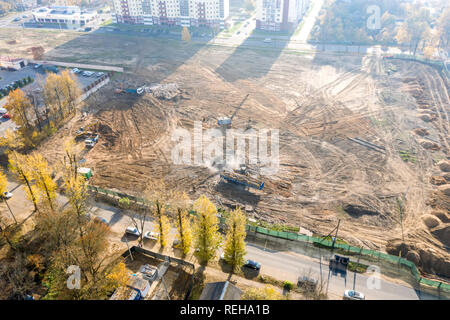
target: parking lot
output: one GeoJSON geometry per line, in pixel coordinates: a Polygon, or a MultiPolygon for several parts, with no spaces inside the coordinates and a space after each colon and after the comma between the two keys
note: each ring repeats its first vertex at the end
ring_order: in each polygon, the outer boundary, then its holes
{"type": "MultiPolygon", "coordinates": [[[[47,73],[43,67],[36,69],[34,68],[34,64],[29,64],[29,65],[20,70],[16,71],[0,70],[0,89],[5,87],[18,80],[29,77],[30,76],[34,81],[39,74],[45,80],[47,73]]],[[[97,80],[96,74],[94,74],[90,77],[83,76],[81,72],[76,75],[81,88],[84,88],[88,86],[96,80],[97,80]]],[[[59,74],[66,69],[62,67],[58,67],[58,74],[59,74]]],[[[33,87],[33,84],[29,85],[33,87]]],[[[70,68],[67,69],[71,70],[70,68]]]]}

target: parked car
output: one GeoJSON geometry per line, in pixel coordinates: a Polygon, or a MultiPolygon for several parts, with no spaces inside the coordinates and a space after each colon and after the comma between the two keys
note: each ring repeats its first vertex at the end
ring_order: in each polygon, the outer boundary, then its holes
{"type": "Polygon", "coordinates": [[[17,17],[12,20],[15,22],[17,22],[21,20],[21,18],[19,17],[17,17]]]}
{"type": "Polygon", "coordinates": [[[257,262],[252,260],[247,260],[245,264],[244,263],[244,267],[255,270],[259,271],[261,267],[260,263],[257,262]]]}
{"type": "Polygon", "coordinates": [[[102,72],[98,72],[94,75],[98,78],[104,75],[106,73],[102,72]]]}
{"type": "Polygon", "coordinates": [[[5,191],[7,192],[5,192],[2,194],[3,198],[8,199],[10,199],[13,195],[12,193],[5,191]]]}
{"type": "Polygon", "coordinates": [[[345,290],[343,299],[346,300],[365,300],[365,295],[362,293],[357,291],[351,290],[345,290]]]}
{"type": "Polygon", "coordinates": [[[271,43],[272,42],[271,38],[266,38],[262,41],[265,43],[271,43]]]}
{"type": "Polygon", "coordinates": [[[136,236],[140,236],[141,233],[139,231],[135,226],[130,226],[126,228],[126,233],[129,234],[136,236]]]}
{"type": "Polygon", "coordinates": [[[83,76],[90,77],[94,74],[94,72],[88,71],[84,71],[82,74],[83,76]]]}
{"type": "Polygon", "coordinates": [[[145,231],[144,237],[145,239],[154,240],[156,241],[158,239],[159,233],[157,232],[151,231],[147,231],[146,233],[145,231]]]}
{"type": "Polygon", "coordinates": [[[310,277],[304,276],[303,277],[299,277],[298,280],[297,286],[300,288],[305,288],[303,289],[310,288],[315,289],[317,285],[318,281],[319,280],[310,277]]]}
{"type": "Polygon", "coordinates": [[[4,114],[7,113],[7,109],[3,108],[0,108],[0,114],[4,114]]]}
{"type": "Polygon", "coordinates": [[[11,119],[11,116],[7,113],[6,113],[2,115],[2,118],[5,119],[11,119]]]}
{"type": "Polygon", "coordinates": [[[34,69],[37,69],[41,67],[43,65],[41,64],[35,64],[34,69]]]}
{"type": "Polygon", "coordinates": [[[72,73],[77,74],[81,72],[78,68],[73,68],[71,71],[72,73]]]}

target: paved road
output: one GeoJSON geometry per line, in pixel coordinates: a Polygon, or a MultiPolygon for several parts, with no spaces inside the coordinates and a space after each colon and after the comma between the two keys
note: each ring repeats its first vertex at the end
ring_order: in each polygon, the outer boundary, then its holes
{"type": "Polygon", "coordinates": [[[317,18],[322,7],[324,3],[324,0],[316,0],[310,3],[313,7],[309,14],[304,18],[304,22],[302,28],[298,34],[298,35],[293,37],[293,40],[296,40],[305,42],[308,40],[310,33],[314,26],[317,18]]]}
{"type": "MultiPolygon", "coordinates": [[[[354,289],[362,292],[366,294],[367,299],[374,300],[403,300],[436,299],[436,297],[418,292],[409,286],[401,285],[380,279],[380,289],[369,289],[367,285],[369,276],[361,274],[356,274],[352,272],[348,272],[345,278],[336,275],[332,275],[326,263],[324,264],[311,258],[290,252],[272,250],[253,243],[247,242],[247,258],[260,262],[262,266],[261,270],[261,274],[266,274],[281,280],[288,280],[296,282],[299,275],[304,275],[311,271],[311,275],[319,280],[320,276],[328,283],[328,292],[335,297],[340,297],[346,289],[354,289]]],[[[117,241],[125,242],[124,231],[128,226],[132,224],[131,218],[123,214],[120,209],[103,203],[95,202],[91,202],[90,215],[104,218],[108,223],[117,241]]],[[[22,187],[14,182],[9,182],[9,190],[15,195],[8,201],[14,213],[15,212],[32,212],[32,206],[30,202],[26,200],[26,196],[22,187]]],[[[144,231],[153,230],[154,225],[150,218],[147,223],[144,231]]],[[[67,205],[67,199],[63,196],[59,196],[58,201],[62,206],[67,205]]],[[[127,238],[131,244],[136,244],[136,239],[127,238]]],[[[170,233],[175,234],[176,230],[174,228],[170,233]]],[[[6,211],[2,210],[5,215],[10,214],[6,211]]],[[[17,217],[20,221],[26,217],[17,217]]]]}

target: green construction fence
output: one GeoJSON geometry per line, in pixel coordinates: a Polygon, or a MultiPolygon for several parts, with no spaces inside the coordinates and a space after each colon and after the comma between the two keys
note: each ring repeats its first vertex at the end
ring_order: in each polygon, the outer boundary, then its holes
{"type": "MultiPolygon", "coordinates": [[[[373,250],[358,248],[360,247],[354,247],[347,244],[335,243],[334,245],[334,249],[340,249],[350,254],[359,254],[362,256],[368,256],[382,260],[394,264],[401,265],[409,269],[412,275],[418,283],[422,284],[445,291],[450,292],[450,285],[440,281],[428,279],[421,277],[420,273],[415,264],[410,261],[403,258],[373,250]]],[[[266,228],[247,224],[246,227],[247,232],[257,233],[277,238],[314,244],[331,249],[333,245],[332,241],[320,238],[291,232],[271,230],[266,228]]],[[[146,205],[149,203],[145,199],[136,197],[122,193],[90,185],[87,185],[89,191],[99,193],[120,199],[126,197],[137,204],[146,205]]],[[[225,218],[219,217],[219,224],[225,224],[225,218]]],[[[190,211],[194,216],[196,212],[190,211]]]]}

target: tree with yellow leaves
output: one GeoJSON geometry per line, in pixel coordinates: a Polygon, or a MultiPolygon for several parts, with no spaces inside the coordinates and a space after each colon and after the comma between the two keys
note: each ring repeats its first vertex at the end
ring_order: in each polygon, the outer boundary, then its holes
{"type": "Polygon", "coordinates": [[[17,222],[17,221],[7,201],[7,198],[3,196],[4,194],[4,193],[8,192],[7,185],[8,187],[8,183],[6,175],[0,170],[0,194],[8,208],[16,224],[17,222]]]}
{"type": "Polygon", "coordinates": [[[193,230],[194,242],[194,246],[196,250],[195,254],[201,263],[206,263],[214,258],[221,241],[221,237],[218,231],[218,225],[217,210],[215,206],[206,196],[203,195],[195,201],[193,208],[197,215],[195,221],[193,230]]]}
{"type": "Polygon", "coordinates": [[[187,27],[183,27],[182,32],[182,40],[186,42],[190,42],[191,38],[191,36],[189,31],[187,27]]]}
{"type": "Polygon", "coordinates": [[[244,259],[246,252],[245,237],[246,239],[246,232],[245,228],[246,224],[246,218],[244,214],[240,208],[231,211],[229,216],[226,221],[227,227],[226,237],[224,247],[224,260],[233,267],[233,270],[235,270],[244,264],[244,259]]]}
{"type": "Polygon", "coordinates": [[[44,86],[44,90],[43,94],[46,105],[49,105],[52,111],[58,111],[60,120],[64,119],[66,112],[66,107],[67,105],[65,95],[65,87],[61,79],[61,76],[53,73],[50,73],[47,77],[44,86]]]}
{"type": "Polygon", "coordinates": [[[152,180],[148,182],[147,187],[145,194],[146,199],[150,201],[153,215],[154,215],[156,219],[155,230],[158,234],[158,241],[162,248],[163,247],[167,246],[169,239],[170,226],[170,222],[165,212],[169,202],[172,198],[174,194],[166,185],[162,179],[160,180],[152,180]]]}
{"type": "Polygon", "coordinates": [[[272,285],[267,285],[262,288],[250,288],[246,290],[245,290],[241,298],[243,300],[283,300],[283,298],[282,294],[275,289],[272,285]]]}
{"type": "Polygon", "coordinates": [[[61,78],[62,87],[66,98],[67,104],[69,108],[69,112],[73,112],[75,111],[76,103],[81,94],[82,93],[76,77],[68,71],[64,70],[61,74],[60,78],[61,78]]]}
{"type": "Polygon", "coordinates": [[[29,114],[32,110],[32,105],[30,101],[26,97],[23,91],[19,89],[10,92],[7,98],[5,107],[10,114],[12,119],[18,126],[22,126],[31,129],[32,125],[29,114]]]}
{"type": "Polygon", "coordinates": [[[189,214],[186,209],[181,208],[177,208],[176,219],[176,224],[178,233],[177,234],[177,239],[180,243],[180,247],[185,255],[189,252],[192,245],[192,239],[191,220],[189,214]]]}
{"type": "Polygon", "coordinates": [[[51,171],[49,167],[46,159],[40,154],[37,153],[32,155],[28,156],[28,165],[32,171],[32,176],[38,189],[41,193],[42,197],[46,199],[50,207],[53,211],[54,207],[53,201],[56,197],[57,186],[51,176],[51,171]]]}
{"type": "Polygon", "coordinates": [[[121,262],[116,265],[106,277],[110,282],[111,289],[115,289],[119,287],[124,287],[126,286],[128,282],[130,277],[130,273],[128,269],[126,267],[124,262],[121,262]]]}
{"type": "Polygon", "coordinates": [[[169,234],[171,226],[170,227],[170,222],[168,218],[165,214],[165,209],[162,203],[160,203],[158,199],[155,202],[155,209],[156,219],[155,230],[158,234],[158,241],[161,247],[166,247],[168,243],[169,239],[169,234]]]}
{"type": "Polygon", "coordinates": [[[20,181],[24,182],[26,186],[25,190],[28,198],[32,201],[35,209],[35,211],[39,211],[38,207],[39,197],[39,192],[36,186],[32,184],[33,176],[32,171],[29,166],[26,156],[13,151],[9,156],[9,165],[11,172],[13,172],[20,181]]]}

